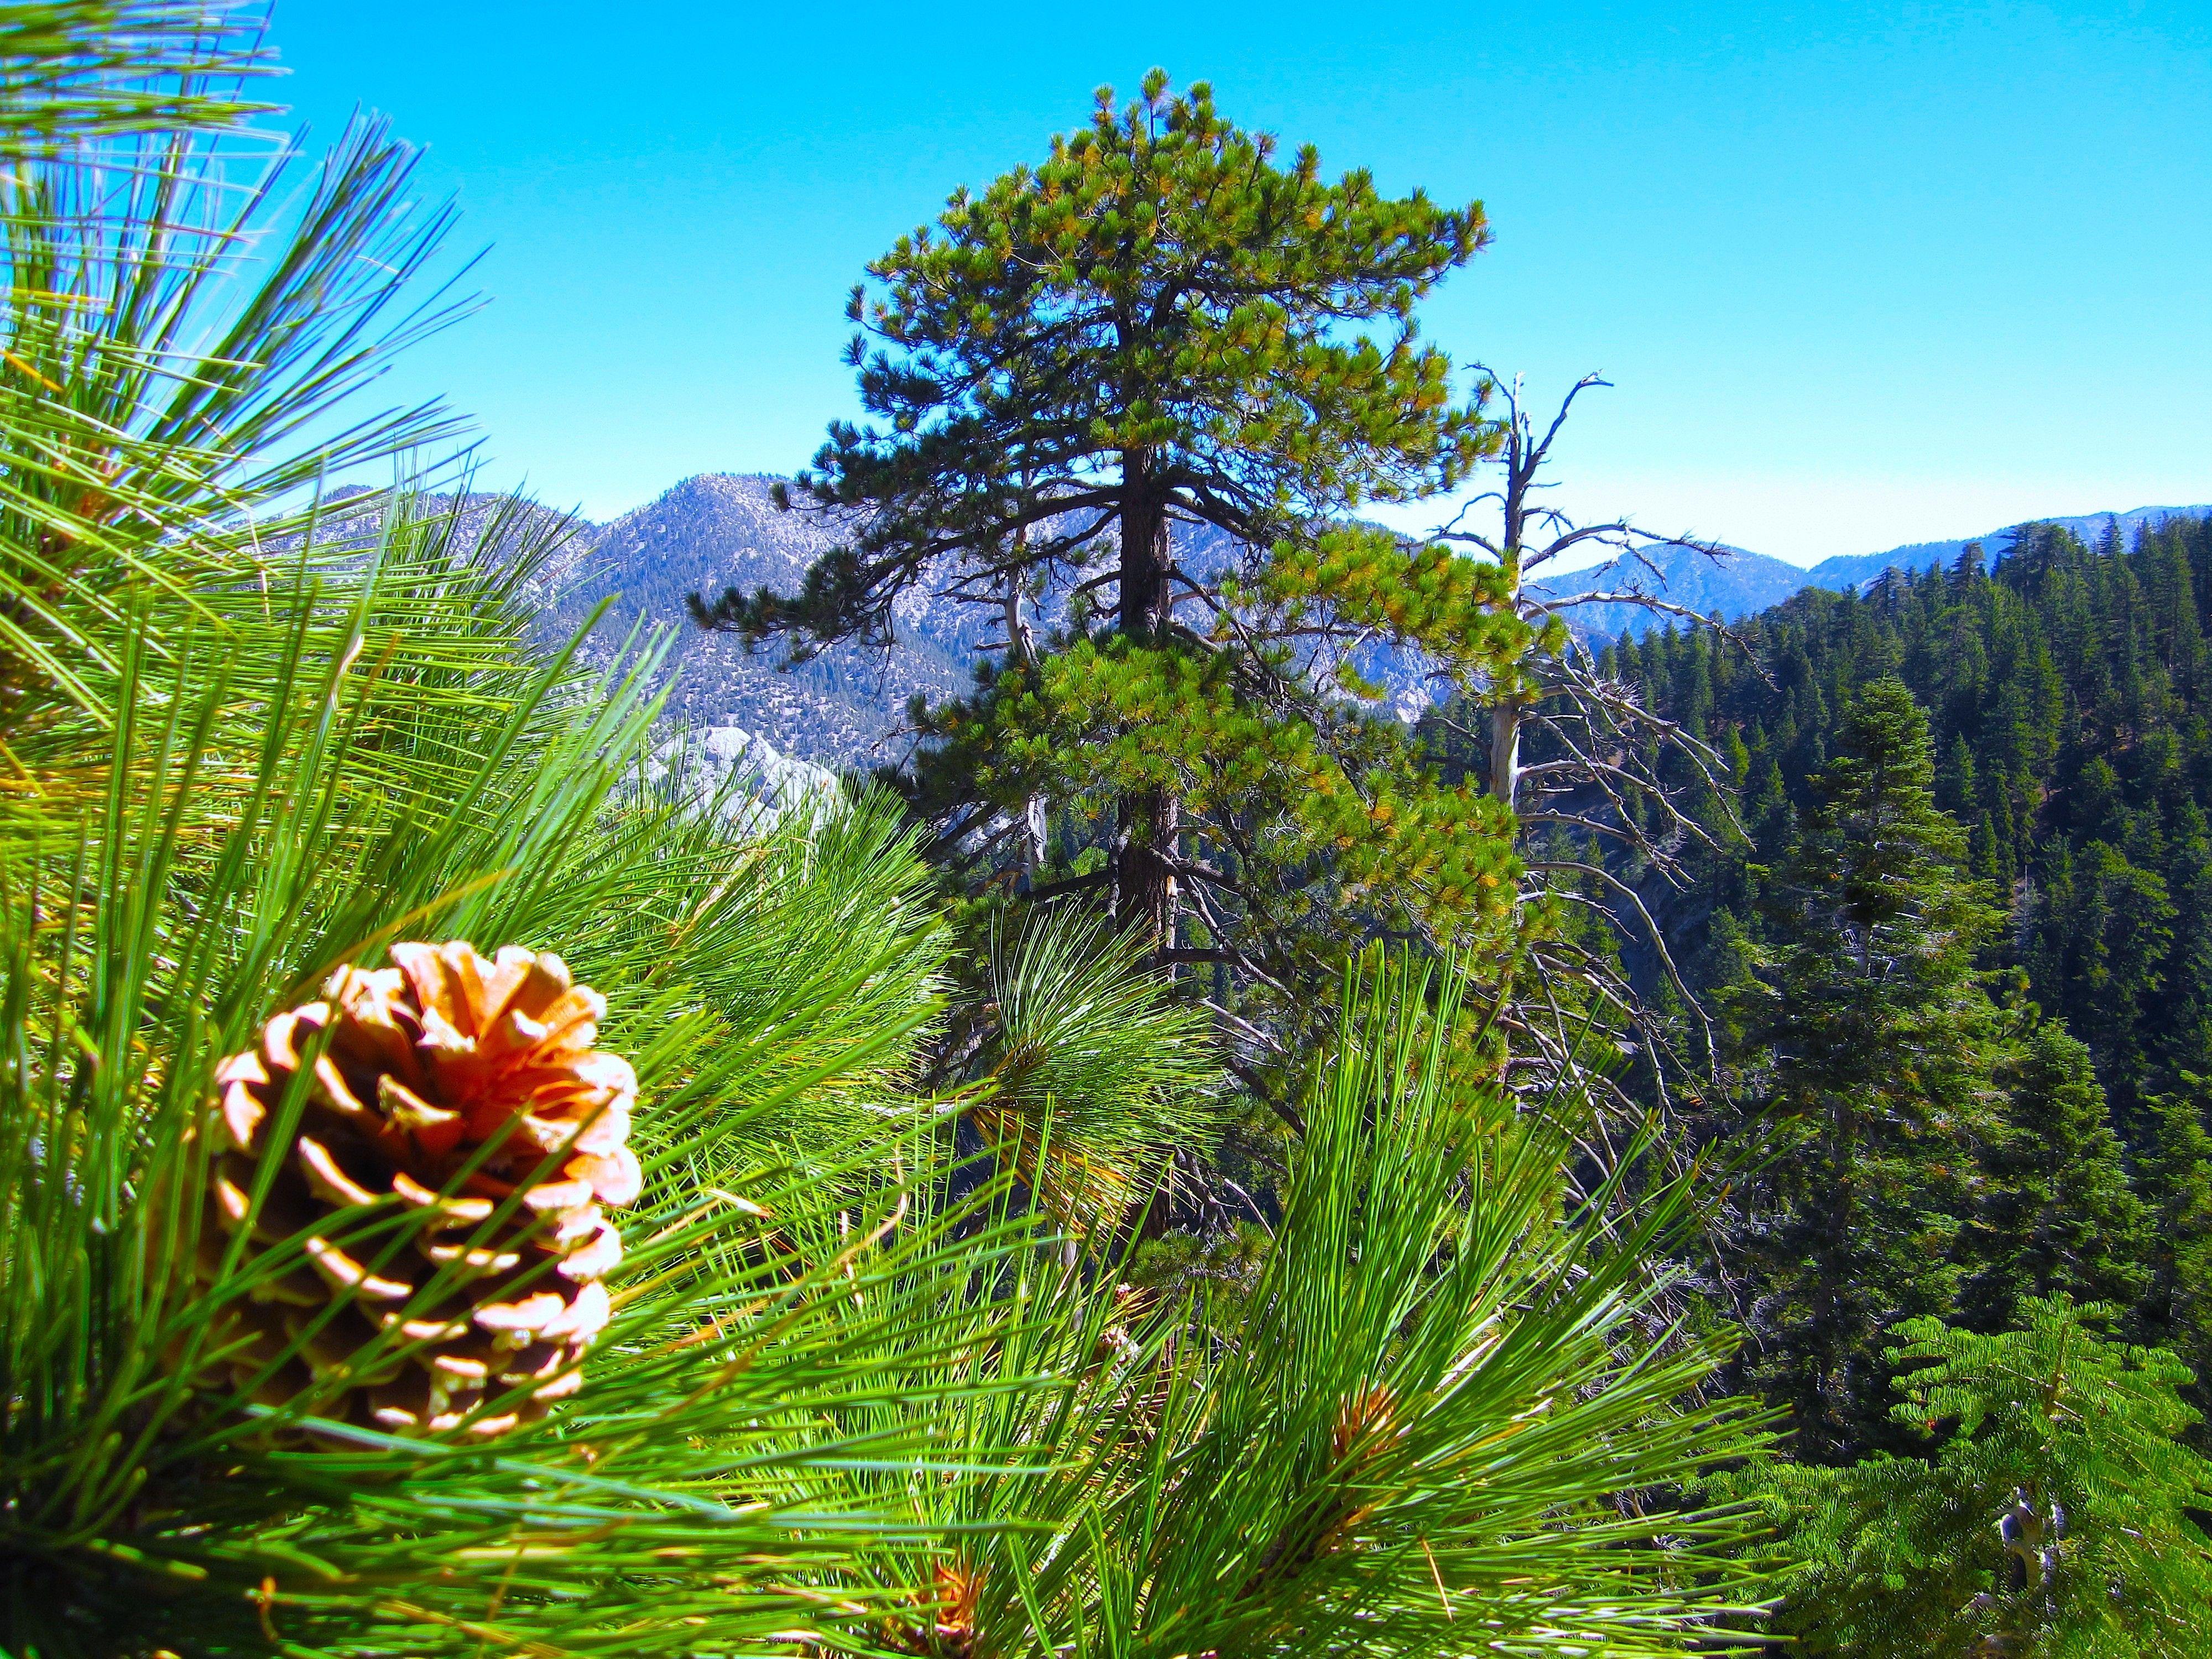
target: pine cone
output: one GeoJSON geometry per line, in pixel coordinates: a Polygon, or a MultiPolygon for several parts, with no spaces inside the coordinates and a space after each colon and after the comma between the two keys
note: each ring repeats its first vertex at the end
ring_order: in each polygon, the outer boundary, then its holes
{"type": "Polygon", "coordinates": [[[987,1569],[969,1567],[965,1561],[939,1564],[933,1569],[933,1595],[923,1602],[931,1620],[926,1625],[908,1618],[890,1620],[884,1630],[887,1644],[896,1651],[932,1659],[974,1659],[979,1650],[976,1621],[987,1569]]]}
{"type": "Polygon", "coordinates": [[[499,1435],[580,1386],[576,1361],[611,1316],[602,1278],[621,1258],[620,1233],[599,1206],[629,1205],[640,1193],[640,1166],[626,1145],[636,1081],[627,1060],[592,1048],[605,1000],[573,981],[560,958],[509,945],[488,962],[466,943],[395,945],[391,969],[341,968],[325,986],[325,998],[271,1018],[255,1049],[228,1058],[217,1070],[221,1103],[210,1115],[212,1200],[198,1243],[201,1279],[216,1279],[232,1235],[246,1222],[266,1128],[320,1033],[329,1040],[313,1065],[303,1114],[251,1234],[246,1259],[337,1212],[398,1202],[428,1213],[395,1252],[382,1231],[349,1250],[321,1236],[304,1239],[307,1266],[264,1283],[225,1310],[212,1346],[248,1343],[228,1364],[230,1388],[243,1388],[334,1304],[338,1309],[253,1395],[262,1404],[286,1404],[318,1381],[329,1388],[315,1414],[400,1433],[453,1429],[479,1407],[535,1383],[532,1392],[466,1424],[471,1435],[499,1435]],[[491,1237],[479,1237],[500,1203],[520,1189],[522,1200],[491,1237]],[[378,1355],[362,1356],[377,1333],[398,1327],[378,1355]],[[464,1180],[454,1179],[489,1141],[495,1147],[464,1180]]]}

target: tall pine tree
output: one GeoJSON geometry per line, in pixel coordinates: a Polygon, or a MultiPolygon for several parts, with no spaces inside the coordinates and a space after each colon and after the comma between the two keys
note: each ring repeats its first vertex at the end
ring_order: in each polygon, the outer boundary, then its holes
{"type": "Polygon", "coordinates": [[[1764,969],[1734,997],[1747,1042],[1745,1085],[1768,1160],[1750,1195],[1744,1258],[1750,1269],[1754,1344],[1749,1370],[1771,1399],[1791,1407],[1797,1454],[1810,1462],[1840,1462],[1893,1438],[1883,1335],[1899,1318],[1948,1313],[1956,1288],[1955,1234],[1966,1203],[1975,1148],[1992,1113],[1998,1014],[1976,976],[1975,954],[1996,928],[2000,915],[1962,873],[1965,834],[1933,801],[1935,769],[1926,717],[1899,680],[1872,683],[1848,705],[1837,732],[1838,755],[1820,775],[1785,864],[1763,878],[1771,945],[1764,969]]]}
{"type": "Polygon", "coordinates": [[[2148,1280],[2137,1315],[2145,1340],[2173,1351],[2194,1371],[2195,1382],[2184,1394],[2200,1411],[2212,1406],[2212,1131],[2207,1131],[2207,1107],[2212,1107],[2212,1085],[2193,1074],[2185,1074],[2182,1090],[2149,1101],[2148,1146],[2139,1162],[2141,1191],[2150,1214],[2149,1243],[2146,1255],[2148,1280]]]}
{"type": "Polygon", "coordinates": [[[1496,569],[1357,523],[1360,507],[1446,490],[1496,446],[1481,396],[1455,402],[1447,357],[1417,340],[1416,302],[1488,240],[1482,209],[1382,194],[1364,171],[1327,180],[1310,147],[1291,155],[1222,118],[1204,84],[1176,95],[1158,70],[1124,108],[1103,91],[1091,124],[898,241],[853,295],[853,362],[871,425],[837,424],[790,500],[827,514],[846,537],[793,594],[731,592],[693,605],[700,623],[807,650],[829,639],[888,637],[900,598],[915,591],[991,606],[1007,630],[972,696],[917,714],[927,742],[905,785],[974,887],[1103,894],[1121,924],[1149,935],[1159,962],[1212,972],[1226,1029],[1264,1044],[1271,1014],[1297,1019],[1341,962],[1379,932],[1465,947],[1509,919],[1516,885],[1510,809],[1427,770],[1370,672],[1376,642],[1420,648],[1428,668],[1468,685],[1510,673],[1530,640],[1496,569]]]}

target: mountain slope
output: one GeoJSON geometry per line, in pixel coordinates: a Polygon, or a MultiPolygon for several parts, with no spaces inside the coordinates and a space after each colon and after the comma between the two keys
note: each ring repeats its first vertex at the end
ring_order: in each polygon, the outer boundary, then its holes
{"type": "MultiPolygon", "coordinates": [[[[587,660],[606,660],[637,624],[675,628],[671,713],[693,728],[741,727],[794,757],[835,768],[872,766],[902,757],[904,708],[913,695],[947,698],[969,689],[980,645],[997,634],[996,619],[982,609],[908,594],[894,608],[898,641],[888,653],[846,644],[787,672],[773,649],[750,655],[733,636],[701,634],[687,622],[686,597],[731,586],[796,589],[811,562],[835,543],[834,527],[812,514],[777,512],[767,476],[710,473],[683,480],[658,498],[605,525],[581,523],[542,583],[546,637],[565,640],[604,599],[610,612],[584,650],[587,660]]],[[[1888,567],[1918,569],[1954,560],[1966,541],[1917,543],[1882,553],[1829,559],[1808,570],[1748,550],[1729,548],[1716,559],[1685,548],[1654,549],[1650,567],[1620,559],[1555,578],[1544,586],[1557,597],[1632,586],[1699,614],[1737,617],[1761,611],[1808,586],[1855,588],[1888,567]]],[[[1581,605],[1568,613],[1575,627],[1595,638],[1640,635],[1666,619],[1630,604],[1581,605]]],[[[2113,524],[2124,544],[2142,527],[2212,509],[2143,507],[2127,513],[2056,521],[2094,544],[2113,524]]],[[[1406,717],[1417,717],[1426,699],[1419,670],[1385,651],[1361,663],[1362,671],[1392,685],[1406,717]]],[[[1218,537],[1178,531],[1190,539],[1182,556],[1209,568],[1234,554],[1218,537]]],[[[1978,538],[1996,556],[2009,542],[2009,530],[1978,538]]]]}
{"type": "MultiPolygon", "coordinates": [[[[1618,558],[1530,586],[1556,599],[1602,592],[1637,591],[1705,616],[1737,617],[1776,605],[1808,584],[1807,571],[1782,561],[1741,549],[1724,549],[1717,556],[1680,546],[1652,548],[1644,558],[1618,558]]],[[[1637,635],[1669,618],[1631,602],[1579,604],[1562,613],[1577,632],[1604,640],[1619,637],[1624,631],[1637,635]]]]}
{"type": "Polygon", "coordinates": [[[915,599],[896,607],[900,642],[890,653],[842,645],[786,672],[773,649],[750,654],[733,635],[703,634],[689,624],[686,597],[732,586],[794,590],[814,559],[835,544],[831,529],[810,514],[777,512],[765,476],[713,474],[685,479],[655,500],[604,526],[585,526],[548,575],[547,632],[565,639],[603,599],[611,601],[608,614],[585,649],[587,659],[605,659],[638,623],[676,628],[670,712],[681,722],[703,728],[737,726],[765,738],[781,751],[831,767],[864,766],[899,757],[898,728],[910,696],[949,696],[968,687],[973,644],[985,619],[940,603],[915,599]]]}
{"type": "MultiPolygon", "coordinates": [[[[1728,549],[1718,560],[1681,547],[1653,549],[1649,557],[1657,572],[1637,561],[1618,559],[1559,576],[1541,586],[1547,593],[1562,596],[1632,586],[1700,614],[1731,619],[1757,613],[1809,586],[1849,592],[1892,568],[1913,572],[1953,562],[1970,543],[1982,544],[1992,562],[2002,556],[2019,526],[2014,525],[1973,538],[1912,544],[1877,553],[1829,557],[1808,569],[1743,550],[1728,549]]],[[[2130,511],[2039,520],[2068,531],[2094,547],[2109,532],[2127,547],[2142,531],[2212,512],[2212,506],[2141,507],[2130,511]]],[[[1628,603],[1583,605],[1568,613],[1576,628],[1598,639],[1638,636],[1668,622],[1665,616],[1628,603]]]]}

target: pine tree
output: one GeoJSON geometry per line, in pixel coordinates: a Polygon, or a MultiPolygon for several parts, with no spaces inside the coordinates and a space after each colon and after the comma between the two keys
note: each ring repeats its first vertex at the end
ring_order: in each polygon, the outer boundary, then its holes
{"type": "Polygon", "coordinates": [[[1961,1249],[1973,1272],[1962,1290],[1961,1310],[1976,1328],[1996,1330],[2009,1323],[2020,1298],[2066,1294],[2080,1303],[2131,1307],[2144,1292],[2150,1241],[2144,1207],[2130,1182],[2119,1143],[2086,1048],[2052,1023],[2036,1025],[1997,1073],[2003,1105],[1980,1155],[1984,1178],[1961,1249]]]}
{"type": "Polygon", "coordinates": [[[1636,1265],[1686,1237],[1698,1178],[1653,1182],[1631,1221],[1613,1223],[1604,1203],[1561,1217],[1559,1164],[1570,1144],[1556,1126],[1515,1112],[1494,1082],[1462,1091],[1447,1060],[1452,990],[1403,963],[1366,977],[1349,993],[1336,1048],[1304,1103],[1311,1133],[1294,1148],[1276,1240],[1214,1340],[1181,1341],[1182,1314],[1097,1274],[1038,1275],[997,1376],[1070,1369],[1067,1402],[1042,1409],[985,1387],[946,1434],[944,1461],[989,1470],[1013,1443],[1032,1447],[1042,1469],[956,1483],[890,1469],[880,1483],[956,1540],[957,1606],[920,1653],[1042,1659],[1073,1650],[1146,1659],[1205,1653],[1455,1656],[1475,1650],[1650,1657],[1735,1650],[1756,1579],[1723,1566],[1742,1520],[1727,1510],[1621,1503],[1621,1492],[1755,1446],[1740,1403],[1686,1397],[1729,1338],[1715,1332],[1655,1351],[1630,1332],[1632,1319],[1657,1314],[1661,1291],[1636,1265]],[[1058,1298],[1087,1308],[1096,1324],[1068,1319],[1058,1298]]]}
{"type": "Polygon", "coordinates": [[[2174,1352],[2194,1370],[2196,1382],[2184,1392],[2201,1411],[2212,1403],[2212,1129],[2208,1129],[2207,1109],[2212,1091],[2195,1074],[2185,1074],[2182,1089],[2148,1102],[2150,1125],[2146,1148],[2140,1159],[2140,1187],[2150,1214],[2149,1242],[2144,1255],[2148,1281],[2137,1316],[2146,1339],[2174,1352]]]}
{"type": "Polygon", "coordinates": [[[1771,962],[1755,989],[1738,993],[1755,1131],[1768,1160],[1751,1196],[1747,1252],[1755,1304],[1753,1374],[1775,1401],[1791,1407],[1796,1455],[1810,1462],[1839,1462],[1887,1438],[1883,1334],[1899,1319],[1949,1310],[1958,1274],[1954,1240],[1966,1206],[1973,1151],[1991,1112],[1996,1012],[1975,976],[1975,954],[1996,928],[1999,915],[1960,872],[1965,836],[1933,803],[1934,769],[1926,718],[1900,683],[1887,678],[1869,684],[1846,706],[1834,761],[1819,776],[1786,864],[1765,880],[1771,962]]]}
{"type": "Polygon", "coordinates": [[[1295,1023],[1338,965],[1377,931],[1468,945],[1508,915],[1515,889],[1510,812],[1470,786],[1438,783],[1363,672],[1364,641],[1421,647],[1436,669],[1468,684],[1509,671],[1528,639],[1492,568],[1400,541],[1351,518],[1365,503],[1416,498],[1451,486],[1497,442],[1480,402],[1454,402],[1446,356],[1416,342],[1415,304],[1488,239],[1481,210],[1382,194],[1364,171],[1327,181],[1310,148],[1290,155],[1223,118],[1204,84],[1174,95],[1158,70],[1124,109],[1103,91],[1091,125],[977,192],[958,191],[936,223],[899,240],[853,296],[854,362],[872,426],[838,425],[790,497],[829,514],[848,539],[814,566],[798,595],[731,592],[693,606],[700,622],[808,650],[827,639],[886,637],[899,596],[916,589],[990,606],[1007,630],[974,696],[916,713],[927,744],[904,786],[971,886],[1108,892],[1119,924],[1142,932],[1164,964],[1228,968],[1237,991],[1295,1023]]]}
{"type": "MultiPolygon", "coordinates": [[[[1445,1061],[1452,997],[1415,973],[1381,973],[1346,1007],[1256,1293],[1218,1344],[1185,1304],[1126,1293],[1101,1210],[1212,1075],[1189,1010],[1091,930],[1042,923],[994,963],[994,1006],[954,1017],[973,1048],[955,1091],[915,1089],[948,966],[950,933],[897,802],[871,794],[760,833],[663,777],[654,643],[592,671],[534,642],[527,598],[556,544],[525,505],[438,504],[399,489],[366,507],[368,544],[256,490],[313,477],[321,400],[359,387],[393,341],[368,325],[408,283],[405,152],[356,134],[296,222],[226,187],[239,106],[204,90],[252,56],[255,30],[167,0],[61,0],[0,8],[0,185],[15,280],[0,296],[0,477],[9,785],[0,845],[0,1651],[60,1659],[903,1653],[951,1659],[1269,1650],[1442,1658],[1475,1638],[1523,1652],[1668,1656],[1730,1649],[1756,1583],[1725,1553],[1736,1518],[1613,1496],[1674,1488],[1758,1449],[1735,1402],[1681,1403],[1711,1373],[1713,1340],[1649,1346],[1654,1262],[1678,1252],[1689,1182],[1650,1182],[1634,1224],[1561,1210],[1567,1135],[1492,1080],[1462,1097],[1445,1061]],[[236,288],[188,216],[201,187],[275,276],[236,288]],[[224,343],[204,362],[162,345],[179,317],[224,343]],[[994,1142],[981,1186],[963,1186],[969,1134],[994,1142]]],[[[346,424],[357,456],[435,428],[435,412],[346,424]]]]}

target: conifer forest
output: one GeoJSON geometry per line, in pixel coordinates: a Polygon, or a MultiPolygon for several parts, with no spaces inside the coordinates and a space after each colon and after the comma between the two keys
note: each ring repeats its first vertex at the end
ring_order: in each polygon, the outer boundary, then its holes
{"type": "Polygon", "coordinates": [[[374,116],[313,144],[289,138],[261,17],[166,0],[7,0],[0,21],[0,1659],[380,1659],[758,1655],[1085,1659],[1830,1655],[1877,1659],[2187,1659],[2212,1650],[2212,524],[2184,517],[2099,541],[2032,523],[1943,564],[1709,618],[1629,574],[1579,595],[1571,572],[1692,545],[1553,506],[1595,378],[1543,393],[1419,326],[1430,295],[1489,246],[1490,219],[1238,125],[1202,80],[1109,90],[852,275],[857,407],[775,495],[828,540],[799,584],[708,588],[647,623],[546,641],[545,596],[574,527],[528,500],[469,492],[460,415],[380,390],[395,357],[432,362],[474,300],[440,275],[457,216],[418,201],[416,149],[374,116]],[[925,602],[988,623],[967,688],[915,701],[911,757],[779,813],[688,757],[669,663],[703,630],[782,665],[895,640],[925,602]],[[1431,535],[1382,528],[1376,511],[1450,500],[1431,535]],[[1578,606],[1644,619],[1608,636],[1578,606]]]}

